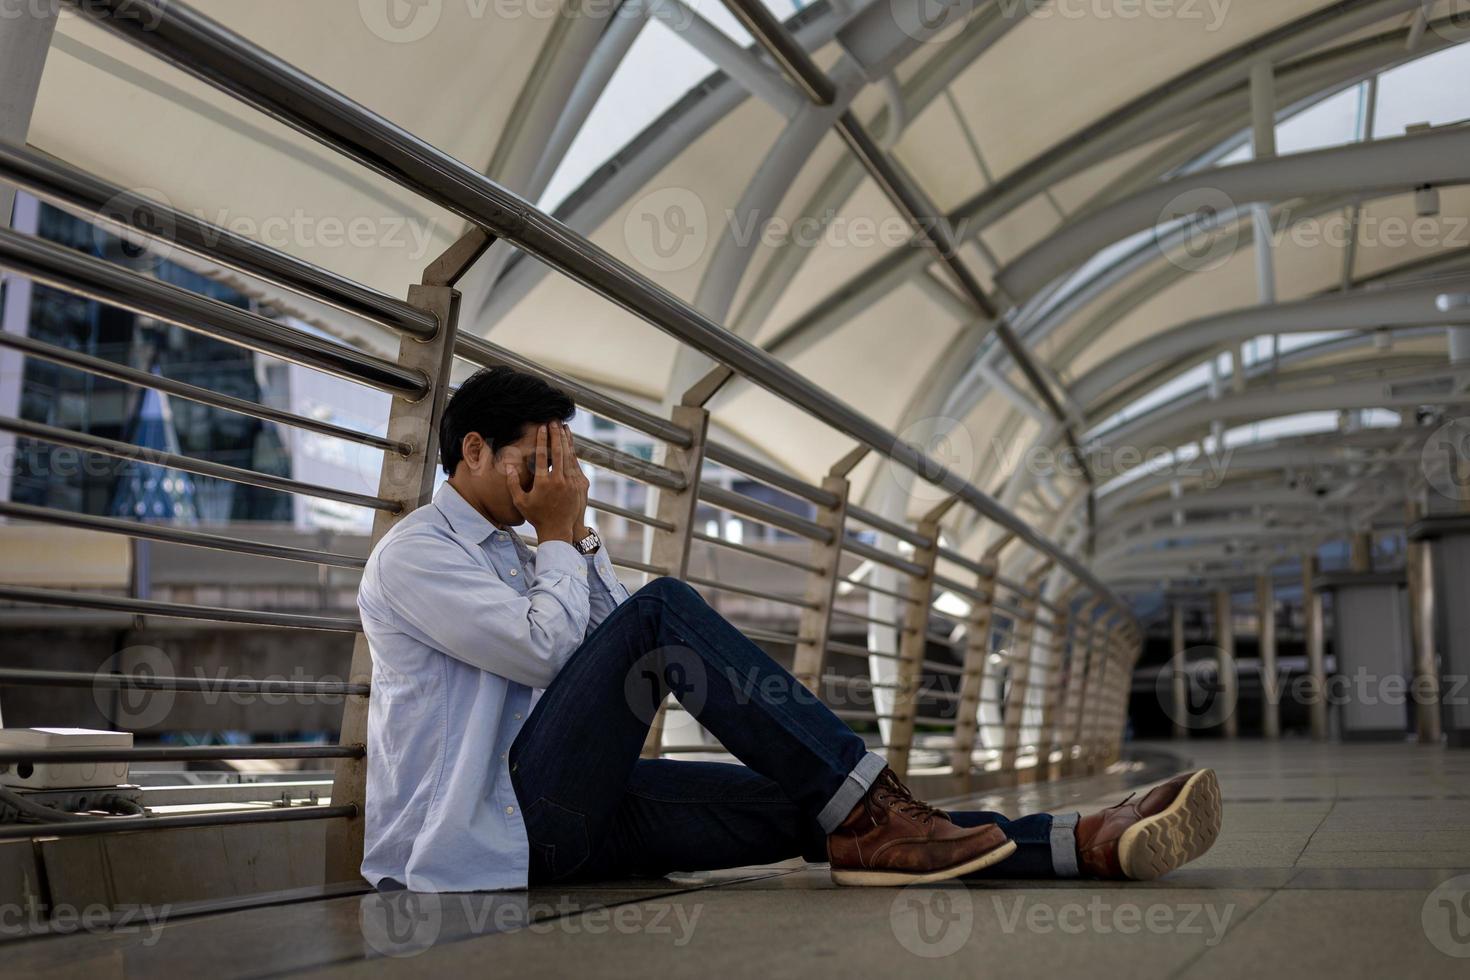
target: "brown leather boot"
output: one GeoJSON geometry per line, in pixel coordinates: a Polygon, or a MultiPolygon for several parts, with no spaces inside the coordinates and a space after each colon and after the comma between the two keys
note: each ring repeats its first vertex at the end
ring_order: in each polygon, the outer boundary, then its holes
{"type": "Polygon", "coordinates": [[[1209,768],[1175,776],[1135,801],[1133,793],[1119,804],[1082,818],[1075,828],[1079,866],[1083,874],[1110,879],[1152,880],[1204,854],[1215,841],[1221,825],[1221,795],[1215,772],[1209,768]]]}
{"type": "Polygon", "coordinates": [[[943,812],[915,799],[890,768],[884,768],[866,795],[826,842],[834,880],[838,885],[897,886],[947,880],[988,867],[1013,853],[1016,847],[995,825],[966,828],[957,827],[943,812]]]}

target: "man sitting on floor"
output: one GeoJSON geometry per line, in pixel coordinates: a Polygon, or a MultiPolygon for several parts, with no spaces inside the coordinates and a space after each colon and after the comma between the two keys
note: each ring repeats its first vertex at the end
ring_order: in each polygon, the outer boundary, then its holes
{"type": "Polygon", "coordinates": [[[771,863],[799,856],[828,862],[839,885],[905,885],[972,875],[1153,878],[1199,856],[1212,844],[1220,824],[1220,794],[1212,770],[1182,774],[1141,797],[1089,816],[1039,814],[1016,820],[982,812],[944,812],[917,800],[877,755],[811,693],[683,583],[659,577],[631,596],[618,581],[596,531],[584,525],[588,487],[567,425],[575,406],[564,393],[526,373],[500,367],[475,374],[448,401],[439,445],[447,480],[430,503],[403,519],[374,547],[357,600],[374,657],[368,741],[365,877],[378,888],[446,891],[512,889],[573,879],[643,876],[771,863]],[[639,758],[654,713],[669,692],[744,765],[639,758]],[[536,530],[534,554],[512,529],[527,522],[536,530]]]}

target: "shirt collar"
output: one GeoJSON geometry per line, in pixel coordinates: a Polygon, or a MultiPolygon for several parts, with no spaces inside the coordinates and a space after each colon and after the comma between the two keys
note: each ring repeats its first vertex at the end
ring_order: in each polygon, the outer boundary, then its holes
{"type": "Polygon", "coordinates": [[[445,481],[434,495],[434,504],[444,516],[455,533],[473,539],[479,544],[499,529],[463,498],[451,484],[445,481]]]}

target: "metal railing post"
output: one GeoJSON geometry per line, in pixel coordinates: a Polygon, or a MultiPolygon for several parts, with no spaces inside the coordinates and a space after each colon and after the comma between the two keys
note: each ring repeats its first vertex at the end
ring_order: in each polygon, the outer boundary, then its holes
{"type": "MultiPolygon", "coordinates": [[[[408,304],[433,314],[440,328],[428,338],[406,334],[401,338],[398,365],[421,371],[432,381],[429,392],[414,402],[397,396],[390,407],[387,437],[412,448],[407,456],[384,451],[378,495],[401,504],[396,512],[377,510],[370,539],[374,545],[400,520],[432,496],[438,451],[438,429],[448,392],[461,294],[452,287],[495,239],[478,227],[468,232],[425,269],[422,283],[409,287],[408,304]]],[[[332,804],[355,806],[356,817],[327,824],[326,882],[354,880],[359,876],[364,844],[363,810],[365,803],[367,761],[365,757],[338,760],[333,771],[332,804]]],[[[345,697],[339,743],[343,746],[364,746],[366,741],[370,696],[358,694],[345,697]]],[[[353,683],[370,684],[373,670],[372,653],[364,633],[357,633],[348,677],[353,683]]]]}
{"type": "Polygon", "coordinates": [[[1062,702],[1062,689],[1064,681],[1064,661],[1069,662],[1069,649],[1075,653],[1075,648],[1071,647],[1072,619],[1071,603],[1081,584],[1074,583],[1062,591],[1054,604],[1056,609],[1050,633],[1051,658],[1044,675],[1044,684],[1039,731],[1038,766],[1048,779],[1053,777],[1052,755],[1061,745],[1061,719],[1064,712],[1057,711],[1062,702]]]}
{"type": "Polygon", "coordinates": [[[1086,702],[1083,707],[1083,718],[1081,739],[1087,773],[1097,772],[1100,755],[1099,739],[1102,728],[1102,715],[1112,677],[1110,654],[1111,625],[1117,614],[1110,614],[1098,618],[1093,625],[1089,657],[1089,672],[1086,702]]]}
{"type": "Polygon", "coordinates": [[[925,574],[910,577],[908,592],[911,602],[906,604],[899,645],[899,659],[894,697],[894,716],[887,756],[889,765],[901,779],[907,775],[915,729],[923,662],[928,640],[928,624],[933,600],[934,574],[939,549],[940,531],[939,524],[944,515],[959,502],[958,496],[950,496],[928,512],[918,524],[918,533],[930,541],[929,547],[917,547],[911,561],[923,569],[925,574]]]}
{"type": "MultiPolygon", "coordinates": [[[[704,406],[729,376],[730,372],[717,368],[686,392],[680,404],[674,407],[670,417],[673,424],[689,432],[693,439],[688,447],[668,446],[663,465],[682,476],[686,484],[682,490],[659,488],[655,517],[666,526],[654,530],[649,563],[662,569],[666,575],[683,580],[687,577],[694,522],[706,449],[709,413],[704,406]]],[[[668,701],[665,697],[652,722],[641,753],[644,758],[657,758],[661,753],[668,701]]]]}
{"type": "Polygon", "coordinates": [[[1022,613],[1016,626],[1012,653],[1009,659],[1010,682],[1003,701],[1003,739],[1001,747],[1000,772],[1013,775],[1016,771],[1026,702],[1030,686],[1030,678],[1035,652],[1035,631],[1041,581],[1051,569],[1052,563],[1047,561],[1027,578],[1025,585],[1026,593],[1021,602],[1022,613]]]}
{"type": "Polygon", "coordinates": [[[978,711],[991,647],[995,592],[999,565],[998,554],[1011,539],[1008,535],[988,550],[981,562],[981,569],[977,574],[976,590],[979,596],[973,605],[968,619],[954,742],[950,767],[958,775],[968,776],[973,766],[973,755],[979,727],[978,711]]]}
{"type": "Polygon", "coordinates": [[[850,485],[848,475],[867,453],[866,447],[858,447],[833,466],[821,486],[838,500],[833,507],[817,507],[815,520],[818,525],[832,532],[832,540],[828,542],[814,540],[811,545],[810,564],[819,570],[807,574],[804,598],[810,605],[800,613],[798,631],[799,640],[794,654],[793,676],[811,691],[820,693],[831,629],[832,610],[840,574],[850,485]]]}
{"type": "Polygon", "coordinates": [[[1070,775],[1081,749],[1080,734],[1081,718],[1086,695],[1093,636],[1092,622],[1096,609],[1102,600],[1096,596],[1083,604],[1070,618],[1072,651],[1069,660],[1060,726],[1063,732],[1061,743],[1064,753],[1062,775],[1070,775]]]}

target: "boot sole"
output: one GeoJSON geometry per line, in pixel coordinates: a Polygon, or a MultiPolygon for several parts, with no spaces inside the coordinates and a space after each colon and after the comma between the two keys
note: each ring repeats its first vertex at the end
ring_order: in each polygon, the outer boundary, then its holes
{"type": "Polygon", "coordinates": [[[1005,843],[968,862],[942,870],[923,873],[863,870],[832,870],[832,879],[836,884],[846,886],[891,887],[938,882],[948,880],[992,866],[1015,852],[1016,843],[1007,839],[1005,843]]]}
{"type": "Polygon", "coordinates": [[[1160,813],[1141,820],[1126,830],[1119,840],[1119,863],[1124,874],[1131,880],[1152,880],[1201,856],[1212,846],[1219,833],[1222,817],[1221,794],[1214,770],[1203,769],[1188,780],[1173,803],[1160,813]]]}

